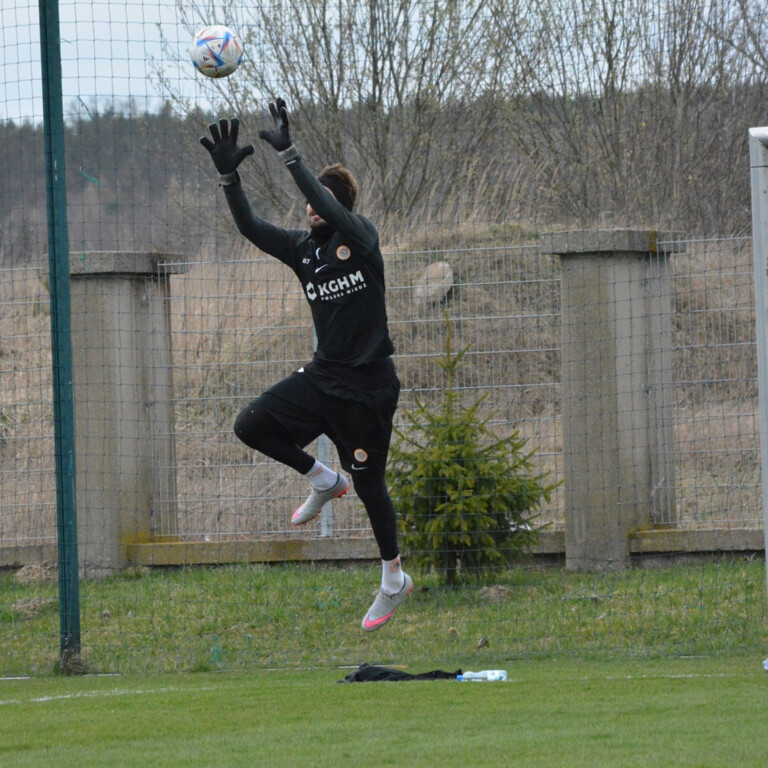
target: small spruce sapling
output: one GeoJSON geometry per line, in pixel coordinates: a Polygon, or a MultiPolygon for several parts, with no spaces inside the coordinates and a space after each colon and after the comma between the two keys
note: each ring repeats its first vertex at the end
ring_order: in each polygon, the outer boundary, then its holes
{"type": "Polygon", "coordinates": [[[480,581],[507,567],[537,541],[536,511],[543,501],[549,501],[556,484],[546,483],[546,475],[532,473],[534,451],[526,452],[526,441],[516,431],[508,437],[498,438],[489,427],[491,416],[480,413],[485,396],[468,406],[460,404],[461,393],[453,386],[467,349],[453,353],[451,327],[447,322],[445,351],[435,362],[445,371],[446,385],[438,402],[430,407],[416,397],[415,408],[402,412],[408,426],[394,429],[395,437],[390,453],[389,484],[396,505],[403,548],[410,560],[427,572],[433,568],[442,584],[451,585],[471,580],[480,581]]]}

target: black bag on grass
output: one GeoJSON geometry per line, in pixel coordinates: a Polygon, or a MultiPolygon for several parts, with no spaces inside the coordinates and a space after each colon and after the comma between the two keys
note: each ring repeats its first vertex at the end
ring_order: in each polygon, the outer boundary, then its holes
{"type": "Polygon", "coordinates": [[[445,680],[449,679],[456,680],[457,676],[463,674],[461,670],[450,672],[435,670],[423,673],[414,674],[395,669],[363,663],[357,670],[350,673],[342,680],[336,682],[341,683],[367,682],[378,681],[397,681],[420,680],[445,680]]]}

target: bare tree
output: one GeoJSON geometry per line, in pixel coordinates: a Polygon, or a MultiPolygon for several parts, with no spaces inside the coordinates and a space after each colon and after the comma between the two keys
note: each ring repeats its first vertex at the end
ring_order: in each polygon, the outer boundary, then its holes
{"type": "Polygon", "coordinates": [[[678,221],[707,221],[718,217],[718,191],[740,185],[738,175],[745,171],[738,161],[740,152],[734,153],[734,139],[746,149],[746,114],[734,109],[734,100],[743,81],[754,68],[724,40],[735,33],[734,18],[727,6],[702,0],[677,0],[668,4],[663,14],[644,16],[641,52],[643,101],[639,106],[642,117],[638,125],[639,151],[633,154],[634,178],[641,179],[645,198],[653,203],[648,215],[660,220],[670,214],[678,221]],[[651,155],[654,168],[646,161],[651,155]]]}
{"type": "Polygon", "coordinates": [[[626,161],[627,128],[625,95],[631,87],[636,73],[633,68],[635,52],[639,44],[638,7],[642,0],[611,2],[607,0],[581,0],[565,4],[552,0],[499,0],[494,9],[501,43],[510,50],[520,85],[511,131],[524,154],[543,163],[546,170],[544,186],[569,201],[570,212],[582,218],[595,219],[606,204],[622,209],[626,207],[627,174],[626,161]]]}
{"type": "Polygon", "coordinates": [[[583,222],[703,228],[733,217],[736,229],[744,219],[740,208],[734,211],[734,190],[744,190],[744,135],[757,106],[759,49],[766,39],[766,16],[755,5],[756,22],[747,33],[733,4],[694,0],[579,0],[564,5],[556,0],[499,0],[494,9],[502,40],[508,45],[519,70],[516,81],[522,85],[508,130],[524,155],[537,159],[543,170],[541,189],[563,219],[583,222]]]}
{"type": "MultiPolygon", "coordinates": [[[[211,84],[217,91],[217,112],[242,115],[252,136],[263,118],[266,101],[277,94],[287,99],[298,142],[308,163],[318,165],[337,160],[351,166],[361,179],[364,198],[373,198],[382,216],[409,216],[429,199],[436,186],[446,188],[458,182],[470,157],[497,128],[495,118],[501,99],[500,85],[504,64],[488,41],[488,0],[274,0],[253,4],[243,2],[205,3],[194,0],[179,5],[180,16],[191,32],[205,18],[230,23],[242,35],[248,56],[240,71],[225,83],[211,84]]],[[[274,159],[266,147],[258,147],[255,159],[260,172],[253,191],[269,205],[285,205],[282,191],[273,182],[274,159]]],[[[173,83],[166,83],[166,91],[173,93],[173,83]]]]}
{"type": "MultiPolygon", "coordinates": [[[[265,104],[277,94],[287,98],[303,154],[312,167],[337,159],[351,166],[363,183],[363,208],[375,208],[382,221],[436,222],[435,209],[453,207],[467,217],[494,205],[540,220],[544,210],[550,224],[638,225],[712,232],[741,230],[749,217],[745,135],[750,124],[763,121],[768,41],[768,14],[758,0],[719,3],[708,0],[386,0],[266,0],[256,5],[240,0],[179,0],[179,17],[190,31],[213,20],[231,24],[244,38],[248,58],[239,72],[225,82],[206,82],[213,112],[199,119],[239,114],[245,136],[253,138],[266,121],[265,104]],[[524,202],[512,206],[511,196],[522,194],[524,202]]],[[[286,191],[273,154],[256,140],[255,172],[246,176],[255,203],[273,211],[299,206],[286,191]]],[[[185,102],[169,82],[162,84],[176,108],[193,116],[200,103],[185,102]]]]}

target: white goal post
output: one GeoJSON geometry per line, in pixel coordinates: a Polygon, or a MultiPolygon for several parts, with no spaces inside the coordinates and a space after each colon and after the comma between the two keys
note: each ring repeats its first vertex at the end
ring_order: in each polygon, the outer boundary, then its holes
{"type": "MultiPolygon", "coordinates": [[[[756,127],[749,130],[750,161],[755,290],[755,303],[758,367],[762,486],[763,491],[762,496],[766,550],[768,555],[768,335],[768,303],[766,299],[766,291],[768,287],[768,127],[756,127]]],[[[766,575],[768,583],[768,556],[766,557],[766,575]]]]}

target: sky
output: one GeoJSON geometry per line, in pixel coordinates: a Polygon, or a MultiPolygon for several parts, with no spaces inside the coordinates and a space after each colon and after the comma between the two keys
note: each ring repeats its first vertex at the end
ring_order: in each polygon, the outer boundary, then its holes
{"type": "MultiPolygon", "coordinates": [[[[59,0],[64,112],[66,117],[78,109],[85,111],[111,104],[118,108],[133,99],[140,111],[152,111],[162,104],[163,98],[152,72],[160,69],[177,84],[185,95],[194,96],[204,87],[188,60],[187,53],[191,35],[177,20],[176,0],[59,0]],[[166,54],[161,45],[160,24],[171,49],[166,54]]],[[[0,25],[3,31],[4,46],[3,76],[0,80],[0,121],[42,121],[42,97],[38,0],[0,0],[0,25]]]]}

